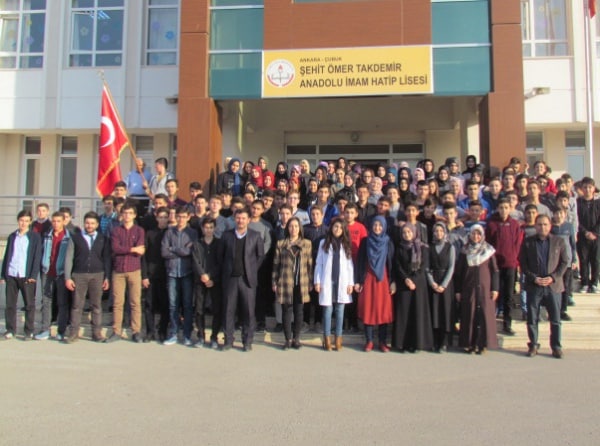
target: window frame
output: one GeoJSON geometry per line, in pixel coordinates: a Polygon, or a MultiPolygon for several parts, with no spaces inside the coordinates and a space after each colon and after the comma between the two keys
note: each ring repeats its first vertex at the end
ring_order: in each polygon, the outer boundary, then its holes
{"type": "Polygon", "coordinates": [[[72,197],[77,197],[77,161],[79,150],[79,140],[78,136],[65,135],[61,135],[59,140],[58,153],[58,175],[60,179],[57,183],[57,195],[68,200],[72,197]],[[64,185],[63,181],[65,177],[63,170],[63,160],[75,160],[74,185],[74,191],[73,195],[64,193],[63,190],[64,185]],[[64,144],[66,139],[71,139],[75,141],[76,147],[75,153],[64,153],[64,144]]]}
{"type": "MultiPolygon", "coordinates": [[[[523,51],[523,58],[542,58],[565,57],[572,57],[572,37],[570,17],[571,11],[570,3],[565,0],[558,0],[563,2],[565,15],[564,16],[564,21],[565,39],[546,39],[536,38],[535,33],[535,29],[536,25],[535,20],[535,4],[536,0],[521,0],[522,45],[523,51]],[[538,55],[535,48],[540,44],[549,46],[553,44],[566,46],[566,54],[550,54],[538,55]],[[529,51],[525,52],[528,46],[529,51]]],[[[553,0],[544,0],[548,2],[553,0]]]]}
{"type": "Polygon", "coordinates": [[[123,6],[112,6],[102,7],[98,6],[99,0],[92,0],[95,4],[91,7],[73,7],[72,0],[69,9],[69,18],[70,22],[68,40],[68,49],[67,64],[69,68],[83,68],[106,67],[123,67],[125,64],[125,51],[127,32],[127,2],[123,0],[123,6]],[[97,50],[98,15],[100,11],[121,11],[123,15],[122,22],[121,48],[118,50],[97,50]],[[92,41],[92,50],[76,50],[73,46],[74,42],[75,24],[75,14],[88,15],[86,12],[93,12],[92,41]],[[97,64],[97,58],[100,55],[109,55],[118,53],[120,57],[119,64],[109,65],[97,64]],[[89,56],[91,57],[91,65],[74,64],[71,59],[74,56],[89,56]]]}
{"type": "Polygon", "coordinates": [[[181,9],[181,0],[173,0],[174,4],[168,5],[151,5],[149,0],[145,0],[145,15],[144,32],[144,45],[142,65],[147,67],[158,66],[179,66],[180,33],[181,25],[181,17],[180,13],[181,9]],[[177,17],[176,44],[176,48],[163,50],[150,48],[150,37],[149,32],[151,24],[150,22],[152,10],[159,10],[162,9],[166,10],[171,9],[175,9],[177,17]],[[160,63],[152,64],[148,62],[152,54],[175,54],[175,64],[164,64],[160,63]]]}
{"type": "Polygon", "coordinates": [[[5,58],[14,57],[15,63],[13,67],[2,67],[0,64],[0,70],[33,69],[43,69],[44,65],[45,41],[46,37],[47,7],[47,2],[43,9],[24,9],[24,0],[18,0],[18,9],[14,10],[0,10],[0,34],[1,36],[4,21],[8,18],[14,18],[17,23],[17,37],[16,39],[17,47],[15,51],[0,51],[0,57],[5,58]],[[23,31],[24,15],[38,14],[44,16],[44,33],[41,52],[23,52],[23,31]],[[22,60],[29,57],[41,57],[41,65],[32,67],[22,67],[22,60]]]}
{"type": "Polygon", "coordinates": [[[25,136],[23,139],[23,152],[22,183],[21,188],[23,196],[35,196],[40,194],[40,179],[42,152],[42,147],[41,145],[42,141],[41,136],[25,136]],[[31,193],[28,194],[27,186],[28,182],[28,163],[30,160],[37,161],[36,172],[34,175],[34,179],[31,193]],[[27,144],[28,140],[38,140],[40,148],[39,153],[27,153],[27,144]]]}

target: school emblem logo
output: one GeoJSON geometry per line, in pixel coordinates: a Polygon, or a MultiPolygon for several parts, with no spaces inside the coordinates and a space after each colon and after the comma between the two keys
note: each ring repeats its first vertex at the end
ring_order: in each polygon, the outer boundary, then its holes
{"type": "Polygon", "coordinates": [[[289,85],[295,79],[295,69],[292,63],[284,59],[277,59],[269,64],[266,70],[266,76],[269,83],[276,88],[283,88],[289,85]]]}

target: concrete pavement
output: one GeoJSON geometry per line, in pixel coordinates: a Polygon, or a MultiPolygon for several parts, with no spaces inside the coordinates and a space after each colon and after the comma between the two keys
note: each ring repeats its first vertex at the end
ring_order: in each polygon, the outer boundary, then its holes
{"type": "Polygon", "coordinates": [[[4,409],[0,418],[0,445],[62,444],[217,445],[245,444],[249,445],[458,444],[597,445],[600,440],[599,416],[600,380],[594,379],[600,366],[600,351],[567,351],[564,360],[552,359],[546,347],[537,358],[525,358],[521,352],[494,351],[482,356],[459,353],[433,354],[364,353],[353,348],[329,353],[311,346],[285,352],[277,345],[257,343],[253,352],[244,353],[237,349],[228,352],[122,341],[114,344],[97,344],[83,340],[70,346],[55,341],[27,342],[16,340],[0,342],[0,400],[4,409]]]}

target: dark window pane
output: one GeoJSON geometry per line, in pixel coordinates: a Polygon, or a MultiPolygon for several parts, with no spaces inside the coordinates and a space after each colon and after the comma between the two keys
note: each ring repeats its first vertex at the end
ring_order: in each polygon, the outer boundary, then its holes
{"type": "Polygon", "coordinates": [[[316,146],[310,145],[295,145],[293,146],[287,146],[287,151],[288,155],[307,154],[315,154],[316,152],[316,146]]]}
{"type": "Polygon", "coordinates": [[[123,11],[115,10],[116,11],[111,10],[104,13],[110,18],[102,19],[99,13],[98,15],[97,26],[97,34],[96,49],[100,51],[113,50],[121,50],[123,42],[123,11]]]}
{"type": "Polygon", "coordinates": [[[320,146],[319,151],[320,154],[331,154],[336,155],[349,154],[347,155],[353,154],[376,153],[385,154],[389,153],[389,145],[362,145],[358,146],[336,145],[328,145],[326,146],[320,146]]]}
{"type": "Polygon", "coordinates": [[[26,162],[25,195],[35,195],[39,193],[39,181],[40,159],[27,159],[26,162]]]}
{"type": "Polygon", "coordinates": [[[25,142],[25,154],[28,155],[40,155],[41,153],[41,138],[37,137],[26,137],[25,142]]]}
{"type": "Polygon", "coordinates": [[[120,53],[118,54],[100,54],[96,56],[96,66],[120,66],[122,62],[122,57],[120,53]]]}
{"type": "Polygon", "coordinates": [[[66,196],[76,196],[76,178],[77,162],[76,158],[61,158],[60,167],[61,178],[60,185],[60,189],[59,194],[66,196]]]}

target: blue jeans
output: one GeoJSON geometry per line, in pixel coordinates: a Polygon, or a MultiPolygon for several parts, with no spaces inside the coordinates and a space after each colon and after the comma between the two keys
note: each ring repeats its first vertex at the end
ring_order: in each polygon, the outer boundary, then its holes
{"type": "Polygon", "coordinates": [[[323,306],[323,320],[324,336],[331,336],[331,323],[333,311],[335,310],[336,321],[335,334],[338,337],[342,335],[344,316],[344,310],[345,304],[336,303],[330,306],[323,306]]]}
{"type": "Polygon", "coordinates": [[[191,337],[193,320],[193,276],[190,274],[183,277],[167,277],[167,285],[169,301],[170,326],[169,331],[169,337],[176,336],[179,324],[179,307],[183,307],[184,322],[183,327],[184,336],[187,340],[191,337]]]}

